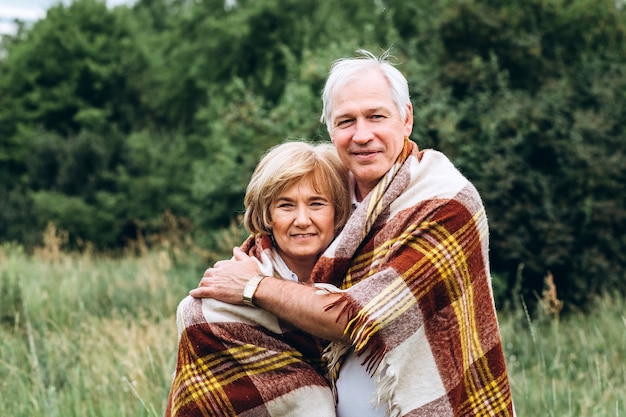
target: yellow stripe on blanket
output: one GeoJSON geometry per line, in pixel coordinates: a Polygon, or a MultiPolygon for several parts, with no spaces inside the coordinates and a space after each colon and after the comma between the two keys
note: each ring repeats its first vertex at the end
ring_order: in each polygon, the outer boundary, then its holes
{"type": "Polygon", "coordinates": [[[184,381],[194,381],[189,388],[189,396],[177,408],[192,401],[206,401],[207,393],[211,393],[215,400],[220,403],[220,406],[230,410],[231,406],[227,396],[223,390],[224,387],[243,377],[248,377],[265,373],[280,369],[287,365],[300,362],[302,355],[299,351],[289,351],[273,352],[258,346],[248,344],[228,349],[198,358],[194,361],[182,367],[177,377],[184,381]],[[220,369],[220,364],[231,362],[234,358],[241,366],[225,368],[223,372],[216,373],[215,369],[220,369]],[[193,377],[201,374],[199,378],[193,377]]]}

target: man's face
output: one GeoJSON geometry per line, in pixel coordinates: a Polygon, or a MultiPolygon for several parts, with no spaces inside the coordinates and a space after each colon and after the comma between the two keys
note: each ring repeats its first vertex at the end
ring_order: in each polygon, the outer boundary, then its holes
{"type": "Polygon", "coordinates": [[[407,115],[403,120],[393,100],[389,84],[378,70],[367,70],[336,93],[331,118],[331,139],[335,146],[341,159],[355,177],[357,184],[357,198],[361,199],[372,190],[379,180],[392,166],[402,150],[404,138],[410,135],[413,121],[411,104],[407,105],[407,115]]]}

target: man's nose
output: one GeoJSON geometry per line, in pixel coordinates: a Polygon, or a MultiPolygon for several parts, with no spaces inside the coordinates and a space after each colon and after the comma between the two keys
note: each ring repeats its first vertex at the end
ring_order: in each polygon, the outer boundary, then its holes
{"type": "Polygon", "coordinates": [[[354,126],[355,128],[352,140],[359,143],[364,143],[368,141],[372,138],[372,133],[370,128],[366,120],[361,119],[357,119],[354,126]]]}

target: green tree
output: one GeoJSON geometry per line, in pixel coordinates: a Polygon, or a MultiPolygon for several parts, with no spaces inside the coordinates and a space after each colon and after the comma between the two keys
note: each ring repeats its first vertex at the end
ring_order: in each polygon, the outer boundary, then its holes
{"type": "Polygon", "coordinates": [[[449,155],[476,184],[484,196],[491,224],[493,271],[506,277],[510,289],[521,276],[527,298],[531,301],[541,292],[544,278],[551,271],[563,297],[581,304],[602,289],[621,288],[626,266],[623,248],[626,217],[624,188],[617,185],[626,178],[626,169],[621,161],[626,147],[622,139],[626,122],[623,103],[626,98],[626,52],[624,14],[610,1],[535,1],[507,2],[474,1],[458,3],[446,11],[440,26],[441,49],[439,84],[428,88],[433,92],[418,112],[422,134],[434,135],[436,144],[449,155]]]}
{"type": "Polygon", "coordinates": [[[431,147],[444,151],[477,186],[484,198],[491,226],[491,260],[500,302],[510,294],[520,276],[528,301],[541,291],[545,274],[552,271],[562,298],[582,303],[587,296],[612,287],[624,289],[626,234],[624,206],[624,140],[626,86],[625,13],[614,0],[470,0],[464,1],[334,0],[140,0],[132,7],[107,8],[103,0],[77,0],[70,5],[55,5],[44,19],[2,40],[0,83],[0,238],[32,243],[50,219],[75,240],[90,240],[103,247],[124,245],[128,239],[159,233],[168,212],[195,238],[209,242],[216,229],[231,226],[241,212],[243,195],[254,166],[266,148],[288,139],[327,140],[326,128],[319,123],[320,93],[331,61],[363,48],[376,52],[391,48],[397,64],[409,80],[415,114],[414,138],[421,148],[431,147]]]}
{"type": "Polygon", "coordinates": [[[20,126],[39,126],[44,129],[62,134],[76,133],[83,129],[104,131],[114,126],[122,130],[128,130],[132,123],[138,99],[137,93],[129,89],[128,81],[135,68],[127,60],[138,55],[132,40],[132,35],[121,18],[107,8],[104,0],[78,0],[67,7],[61,3],[49,9],[46,18],[35,23],[25,40],[17,43],[10,48],[2,66],[2,109],[0,120],[3,135],[11,136],[17,133],[20,126]]]}

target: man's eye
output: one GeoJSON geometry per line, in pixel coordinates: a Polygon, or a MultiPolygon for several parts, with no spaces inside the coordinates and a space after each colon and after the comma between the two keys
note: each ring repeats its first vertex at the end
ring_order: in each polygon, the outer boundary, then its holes
{"type": "Polygon", "coordinates": [[[337,123],[337,126],[345,126],[349,124],[353,119],[344,119],[346,120],[342,120],[337,123]]]}

